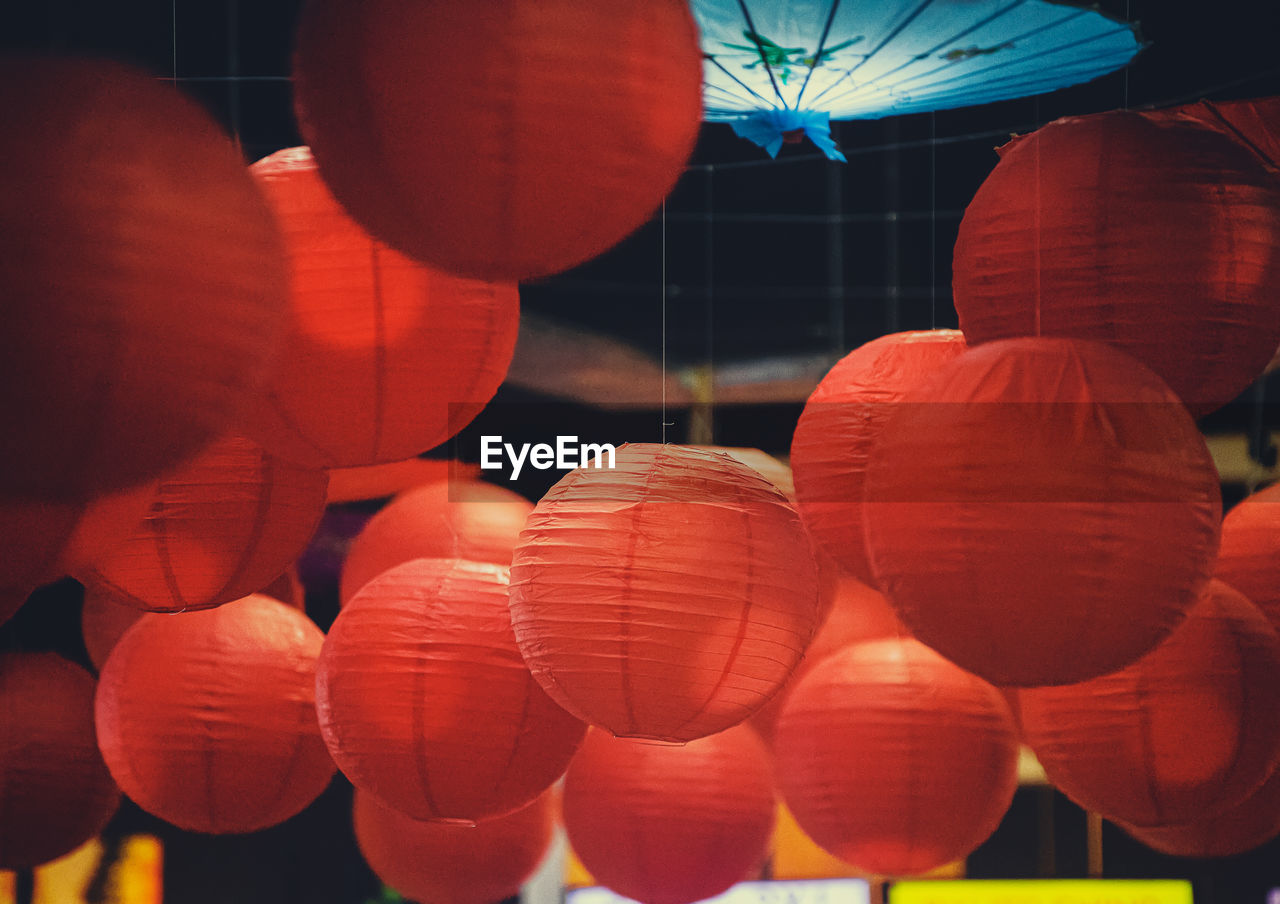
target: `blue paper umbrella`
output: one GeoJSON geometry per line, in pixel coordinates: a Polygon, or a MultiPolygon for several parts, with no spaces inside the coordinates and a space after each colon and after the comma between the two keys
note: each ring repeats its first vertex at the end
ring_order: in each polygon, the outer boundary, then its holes
{"type": "Polygon", "coordinates": [[[1087,81],[1127,65],[1142,47],[1134,27],[1092,8],[1064,0],[692,0],[692,7],[703,35],[705,119],[731,123],[737,132],[775,155],[783,142],[808,137],[831,158],[844,160],[829,134],[829,119],[871,118],[980,104],[1041,93],[1087,81]]]}

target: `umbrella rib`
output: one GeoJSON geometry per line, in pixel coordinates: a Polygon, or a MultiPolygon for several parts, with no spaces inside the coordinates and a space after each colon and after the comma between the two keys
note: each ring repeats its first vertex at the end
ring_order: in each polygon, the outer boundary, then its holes
{"type": "Polygon", "coordinates": [[[704,54],[704,57],[745,90],[765,104],[770,105],[769,101],[732,73],[711,54],[704,54]]]}
{"type": "Polygon", "coordinates": [[[821,64],[823,51],[840,4],[842,0],[833,0],[826,22],[813,58],[814,63],[810,66],[796,98],[796,109],[800,108],[801,101],[806,90],[815,68],[821,64]]]}
{"type": "Polygon", "coordinates": [[[784,110],[789,108],[781,92],[759,34],[756,30],[753,20],[744,0],[737,0],[749,32],[750,37],[757,48],[773,89],[784,110]]]}
{"type": "Polygon", "coordinates": [[[854,73],[894,40],[899,35],[914,21],[933,4],[934,0],[924,0],[921,4],[895,28],[873,49],[859,62],[844,73],[841,78],[829,85],[814,98],[814,103],[821,99],[826,93],[846,79],[850,78],[854,73]]]}

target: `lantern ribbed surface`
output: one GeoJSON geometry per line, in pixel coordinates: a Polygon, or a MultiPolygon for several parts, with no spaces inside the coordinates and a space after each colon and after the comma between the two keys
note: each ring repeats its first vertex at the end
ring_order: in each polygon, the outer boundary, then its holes
{"type": "Polygon", "coordinates": [[[596,881],[621,895],[650,904],[685,904],[714,896],[740,880],[752,878],[766,856],[775,816],[775,791],[769,755],[760,738],[747,726],[739,726],[678,746],[617,738],[593,729],[566,774],[562,803],[564,825],[574,851],[596,881]]]}
{"type": "Polygon", "coordinates": [[[818,583],[810,543],[786,498],[757,472],[725,455],[676,445],[634,444],[618,448],[614,468],[580,468],[567,475],[543,497],[529,517],[513,559],[510,604],[515,634],[530,670],[551,697],[584,720],[622,736],[684,742],[717,732],[750,716],[787,680],[814,632],[818,616],[818,583]]]}
{"type": "Polygon", "coordinates": [[[1251,494],[1230,510],[1223,520],[1221,545],[1215,573],[1216,577],[1240,591],[1262,610],[1276,629],[1280,632],[1280,486],[1273,486],[1251,494]]]}
{"type": "Polygon", "coordinates": [[[1191,417],[1164,383],[1138,362],[1108,345],[1077,340],[1030,338],[987,343],[944,366],[907,395],[883,429],[867,467],[865,517],[867,543],[879,585],[913,635],[959,665],[997,684],[1025,686],[1074,683],[1119,669],[1153,648],[1179,624],[1209,578],[1218,544],[1221,501],[1217,472],[1191,417]]]}
{"type": "Polygon", "coordinates": [[[1184,823],[1208,817],[1238,804],[1259,788],[1280,761],[1280,684],[1280,638],[1244,595],[1215,580],[1180,628],[1154,650],[1125,669],[1077,685],[1019,690],[1018,705],[1023,740],[1034,750],[1051,782],[1083,807],[1130,825],[1151,826],[1184,823]]]}
{"type": "Polygon", "coordinates": [[[1194,103],[1150,112],[1153,117],[1167,116],[1184,119],[1215,130],[1238,142],[1257,157],[1264,165],[1274,170],[1280,168],[1280,97],[1273,96],[1246,100],[1224,101],[1201,100],[1194,103]]]}
{"type": "Polygon", "coordinates": [[[1255,792],[1243,801],[1214,815],[1201,815],[1186,823],[1149,827],[1121,826],[1131,835],[1156,851],[1178,857],[1205,858],[1231,857],[1251,851],[1280,835],[1280,772],[1276,772],[1255,792]]]}
{"type": "Polygon", "coordinates": [[[773,744],[780,790],[800,826],[820,847],[864,871],[885,875],[915,875],[966,856],[995,831],[1010,804],[1017,784],[1017,734],[1000,691],[911,639],[887,639],[848,646],[822,660],[791,690],[779,720],[773,744]]]}
{"type": "Polygon", "coordinates": [[[511,811],[529,803],[560,777],[582,740],[586,726],[556,705],[532,678],[516,646],[507,606],[508,574],[504,566],[453,559],[418,559],[395,567],[364,586],[343,609],[327,637],[317,672],[317,703],[323,736],[338,766],[353,784],[414,818],[473,821],[511,811]]]}

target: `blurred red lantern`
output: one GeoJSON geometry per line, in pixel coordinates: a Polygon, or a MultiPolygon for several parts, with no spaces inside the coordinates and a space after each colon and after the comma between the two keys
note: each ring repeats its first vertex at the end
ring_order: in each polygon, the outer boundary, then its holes
{"type": "Polygon", "coordinates": [[[1280,835],[1280,772],[1276,772],[1257,791],[1242,802],[1214,815],[1201,815],[1187,823],[1154,827],[1121,826],[1131,835],[1156,851],[1179,857],[1212,858],[1235,856],[1252,850],[1280,835]]]}
{"type": "Polygon", "coordinates": [[[376,242],[347,215],[325,186],[307,148],[290,148],[258,161],[250,169],[282,226],[290,265],[290,313],[281,361],[252,417],[249,431],[269,449],[294,461],[331,467],[399,461],[441,444],[467,425],[493,396],[505,375],[514,350],[519,318],[517,286],[466,279],[432,270],[376,242]]]}
{"type": "Polygon", "coordinates": [[[121,796],[98,750],[93,721],[94,680],[88,672],[52,653],[11,653],[0,654],[0,869],[23,869],[53,860],[99,834],[116,811],[121,796]]]}
{"type": "Polygon", "coordinates": [[[376,797],[357,789],[354,796],[354,823],[356,839],[364,859],[383,882],[408,898],[430,904],[488,904],[518,895],[521,884],[533,874],[550,846],[555,824],[553,796],[549,791],[527,806],[507,815],[484,820],[473,826],[418,821],[383,804],[376,797]]]}
{"type": "Polygon", "coordinates": [[[595,880],[621,895],[651,904],[684,904],[709,898],[751,875],[765,859],[775,817],[775,791],[769,755],[758,735],[744,725],[679,746],[662,745],[613,737],[593,729],[566,774],[563,795],[563,822],[574,851],[595,880]]]}
{"type": "Polygon", "coordinates": [[[1280,485],[1264,489],[1249,496],[1229,511],[1223,521],[1221,543],[1215,576],[1240,591],[1261,609],[1276,629],[1280,632],[1280,503],[1280,485]]]}
{"type": "Polygon", "coordinates": [[[546,494],[529,517],[513,559],[510,603],[513,627],[526,663],[548,694],[572,713],[619,736],[686,741],[720,731],[750,716],[787,680],[813,634],[818,616],[818,583],[811,548],[796,515],[781,493],[758,473],[725,455],[676,445],[636,444],[618,448],[614,468],[583,467],[570,473],[546,494]]]}
{"type": "Polygon", "coordinates": [[[697,139],[702,113],[702,57],[697,30],[685,0],[543,0],[535,4],[500,0],[478,6],[469,0],[380,0],[353,7],[339,0],[308,0],[300,22],[294,74],[298,120],[336,197],[372,234],[416,258],[459,273],[504,280],[525,280],[565,270],[607,250],[646,221],[680,176],[697,139]]]}
{"type": "Polygon", "coordinates": [[[1180,628],[1154,650],[1123,670],[1076,685],[1021,690],[1018,701],[1023,740],[1033,749],[1052,783],[1082,806],[1130,825],[1156,826],[1202,819],[1239,803],[1258,788],[1280,761],[1280,684],[1280,638],[1244,595],[1215,580],[1180,628]]]}
{"type": "Polygon", "coordinates": [[[884,875],[914,875],[966,856],[994,832],[1010,804],[1017,784],[1018,737],[1001,692],[910,638],[868,642],[846,647],[817,664],[789,694],[777,727],[773,747],[781,792],[800,826],[820,847],[863,870],[884,875]]]}
{"type": "Polygon", "coordinates": [[[413,458],[404,461],[348,468],[331,468],[328,495],[329,504],[388,498],[417,486],[448,479],[461,480],[477,477],[480,470],[478,465],[451,460],[413,458]]]}
{"type": "Polygon", "coordinates": [[[1106,341],[1133,355],[1162,377],[1197,416],[1228,403],[1261,374],[1280,343],[1280,238],[1280,184],[1248,149],[1208,128],[1168,116],[1118,111],[1056,121],[1001,148],[1001,159],[966,210],[955,246],[953,288],[960,324],[971,345],[1018,336],[1056,336],[1106,341]]]}
{"type": "Polygon", "coordinates": [[[509,566],[524,522],[533,505],[516,493],[497,486],[470,481],[436,481],[402,493],[376,514],[350,545],[342,570],[340,599],[344,604],[368,581],[392,567],[417,558],[456,558],[509,566]]]}
{"type": "Polygon", "coordinates": [[[865,583],[875,583],[863,536],[863,496],[866,466],[872,449],[884,425],[906,393],[939,368],[965,352],[966,346],[962,334],[952,329],[889,334],[857,348],[835,365],[811,394],[797,424],[791,446],[791,461],[795,474],[797,506],[806,526],[820,546],[846,571],[865,583]]]}
{"type": "Polygon", "coordinates": [[[106,61],[12,54],[0,62],[0,119],[13,139],[0,146],[0,233],[6,237],[0,280],[6,311],[0,353],[0,496],[79,502],[100,492],[142,483],[190,456],[232,423],[267,376],[284,313],[286,279],[280,240],[268,210],[247,176],[237,149],[201,106],[147,73],[106,61]]]}
{"type": "Polygon", "coordinates": [[[260,591],[282,573],[303,552],[325,509],[327,476],[323,470],[300,466],[276,457],[248,439],[232,436],[222,439],[184,467],[161,479],[142,527],[91,566],[76,573],[88,587],[102,586],[120,602],[150,611],[171,612],[209,608],[260,591]]]}
{"type": "Polygon", "coordinates": [[[186,830],[217,834],[252,832],[278,824],[304,809],[325,789],[334,772],[315,717],[315,664],[324,636],[304,614],[269,597],[255,595],[212,610],[169,615],[148,615],[127,631],[111,653],[101,673],[96,702],[96,721],[101,752],[121,789],[143,809],[186,830]]]}
{"type": "Polygon", "coordinates": [[[529,803],[560,777],[581,742],[586,727],[554,704],[533,680],[517,649],[506,604],[508,576],[504,566],[460,560],[420,559],[393,568],[367,584],[348,603],[333,624],[317,668],[317,700],[321,729],[336,763],[352,783],[416,819],[476,820],[509,812],[529,803]]]}
{"type": "Polygon", "coordinates": [[[912,634],[961,666],[999,685],[1071,684],[1121,668],[1154,647],[1180,622],[1208,580],[1217,548],[1221,500],[1216,469],[1194,423],[1166,385],[1139,363],[1108,345],[1076,340],[1032,338],[991,343],[972,350],[917,386],[885,426],[867,467],[865,518],[868,547],[879,584],[912,634]]]}

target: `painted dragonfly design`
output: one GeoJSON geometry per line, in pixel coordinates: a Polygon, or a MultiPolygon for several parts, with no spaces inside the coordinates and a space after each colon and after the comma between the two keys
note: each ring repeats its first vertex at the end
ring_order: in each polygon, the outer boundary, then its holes
{"type": "Polygon", "coordinates": [[[746,45],[722,42],[725,47],[750,53],[756,57],[752,62],[744,64],[744,68],[753,69],[763,64],[774,71],[782,83],[786,84],[794,68],[801,67],[813,69],[829,61],[834,54],[863,40],[863,36],[859,35],[830,47],[823,47],[819,53],[811,53],[804,47],[785,48],[759,33],[744,29],[743,36],[752,44],[746,45]]]}

